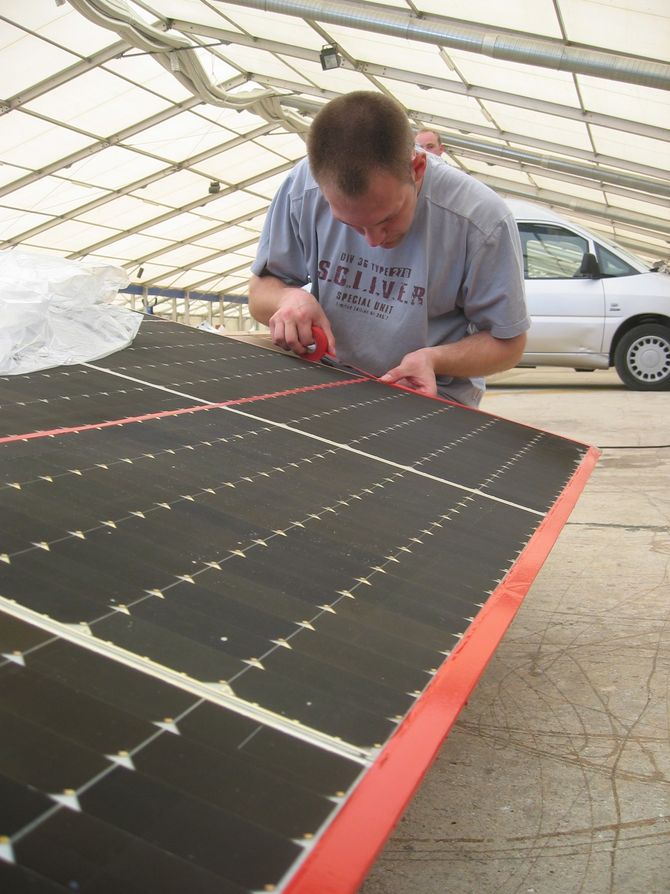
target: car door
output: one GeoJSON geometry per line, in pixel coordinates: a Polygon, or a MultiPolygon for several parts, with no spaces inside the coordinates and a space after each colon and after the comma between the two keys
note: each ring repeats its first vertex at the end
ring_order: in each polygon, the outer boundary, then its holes
{"type": "Polygon", "coordinates": [[[586,237],[559,224],[519,221],[518,225],[522,243],[527,303],[532,322],[528,337],[524,359],[532,359],[528,355],[545,355],[535,360],[548,363],[547,354],[558,365],[576,363],[580,356],[602,353],[605,315],[605,298],[602,279],[585,276],[579,272],[584,255],[593,250],[586,237]]]}

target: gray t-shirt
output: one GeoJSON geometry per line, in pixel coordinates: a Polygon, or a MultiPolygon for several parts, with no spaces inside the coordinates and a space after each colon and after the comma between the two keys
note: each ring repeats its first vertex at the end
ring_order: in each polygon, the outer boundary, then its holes
{"type": "MultiPolygon", "coordinates": [[[[380,376],[398,364],[405,354],[423,347],[453,342],[482,329],[501,339],[513,337],[527,330],[530,324],[525,305],[520,240],[512,212],[492,190],[470,176],[430,155],[411,227],[399,245],[391,249],[369,246],[363,236],[333,218],[327,203],[312,176],[306,159],[298,163],[279,189],[268,211],[252,270],[257,275],[270,274],[291,285],[309,285],[328,317],[336,340],[337,360],[380,376]]],[[[439,394],[476,407],[484,391],[483,380],[439,377],[439,394]]]]}

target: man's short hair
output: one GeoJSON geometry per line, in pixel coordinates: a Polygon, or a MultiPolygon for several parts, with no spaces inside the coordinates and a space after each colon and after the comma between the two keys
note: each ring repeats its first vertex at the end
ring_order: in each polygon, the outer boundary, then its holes
{"type": "Polygon", "coordinates": [[[307,139],[308,158],[313,175],[319,184],[331,184],[348,197],[363,195],[367,190],[370,176],[373,171],[385,170],[404,182],[412,179],[411,162],[414,140],[409,120],[402,106],[396,101],[382,94],[369,91],[355,91],[334,99],[321,109],[312,122],[307,139]]]}

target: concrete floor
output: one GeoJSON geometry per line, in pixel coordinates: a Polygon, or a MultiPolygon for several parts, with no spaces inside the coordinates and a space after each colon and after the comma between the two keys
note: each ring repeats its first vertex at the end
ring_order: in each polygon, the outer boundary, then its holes
{"type": "Polygon", "coordinates": [[[362,894],[669,894],[670,883],[670,393],[642,393],[625,390],[613,372],[577,373],[571,370],[516,370],[491,378],[482,409],[604,448],[602,456],[576,507],[514,621],[420,789],[359,892],[362,894]]]}

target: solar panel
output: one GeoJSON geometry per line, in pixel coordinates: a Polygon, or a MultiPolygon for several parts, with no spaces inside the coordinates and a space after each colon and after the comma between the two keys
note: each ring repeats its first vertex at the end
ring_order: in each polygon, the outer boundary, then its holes
{"type": "Polygon", "coordinates": [[[0,884],[10,891],[91,891],[354,892],[472,689],[567,517],[596,459],[593,448],[490,415],[260,347],[148,318],[130,348],[95,363],[0,379],[3,535],[0,550],[0,729],[0,884]]]}

